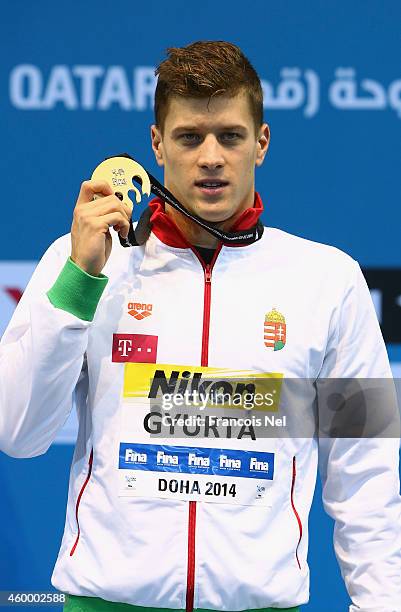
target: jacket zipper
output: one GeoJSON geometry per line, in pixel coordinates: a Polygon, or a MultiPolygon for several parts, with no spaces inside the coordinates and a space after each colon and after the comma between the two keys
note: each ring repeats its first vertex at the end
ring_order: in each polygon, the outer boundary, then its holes
{"type": "MultiPolygon", "coordinates": [[[[214,254],[213,258],[210,264],[205,264],[194,249],[192,249],[194,253],[199,260],[204,270],[204,297],[203,320],[202,337],[201,360],[201,366],[208,366],[208,360],[209,337],[210,317],[211,295],[211,287],[212,269],[222,246],[221,242],[214,254]]],[[[189,508],[188,533],[188,554],[187,577],[186,602],[186,612],[193,612],[195,580],[195,551],[196,529],[196,501],[189,501],[189,508]]]]}
{"type": "Polygon", "coordinates": [[[207,264],[204,270],[204,311],[202,339],[201,366],[207,366],[208,362],[208,350],[209,338],[210,316],[211,292],[211,281],[212,269],[210,264],[207,264]]]}
{"type": "Polygon", "coordinates": [[[74,544],[70,552],[70,556],[74,555],[80,536],[80,529],[78,517],[78,512],[81,499],[84,491],[88,483],[91,476],[92,467],[93,461],[93,448],[92,448],[89,459],[88,466],[88,471],[86,479],[82,486],[77,499],[76,506],[76,521],[78,529],[78,533],[74,544]]]}
{"type": "Polygon", "coordinates": [[[299,529],[299,539],[296,547],[295,554],[299,569],[301,570],[301,565],[298,556],[298,550],[302,537],[303,532],[302,523],[298,513],[295,507],[293,496],[295,486],[296,474],[296,458],[294,455],[293,459],[292,474],[291,497],[291,502],[292,508],[297,520],[299,529]]]}
{"type": "Polygon", "coordinates": [[[193,612],[194,592],[195,559],[195,541],[196,519],[196,501],[189,501],[189,511],[188,534],[188,555],[187,578],[186,601],[186,612],[193,612]]]}

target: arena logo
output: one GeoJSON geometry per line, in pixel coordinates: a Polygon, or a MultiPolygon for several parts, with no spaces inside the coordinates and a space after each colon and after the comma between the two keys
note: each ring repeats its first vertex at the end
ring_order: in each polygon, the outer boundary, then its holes
{"type": "Polygon", "coordinates": [[[138,66],[134,68],[130,77],[123,66],[111,66],[107,68],[100,65],[77,65],[72,67],[65,65],[56,65],[52,67],[46,80],[40,67],[30,64],[22,64],[14,67],[10,74],[9,88],[10,100],[14,107],[24,110],[49,110],[55,108],[57,104],[61,104],[68,110],[107,110],[115,104],[125,111],[135,110],[144,111],[152,108],[156,83],[153,67],[143,66],[138,66]]]}
{"type": "Polygon", "coordinates": [[[128,314],[132,316],[138,320],[142,320],[147,317],[151,316],[153,308],[152,304],[130,302],[128,305],[128,314]]]}

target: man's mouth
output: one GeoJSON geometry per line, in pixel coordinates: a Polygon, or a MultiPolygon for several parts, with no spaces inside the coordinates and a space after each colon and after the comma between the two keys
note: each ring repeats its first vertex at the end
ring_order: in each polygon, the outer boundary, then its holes
{"type": "Polygon", "coordinates": [[[203,180],[195,181],[195,186],[199,188],[203,193],[211,195],[217,195],[223,192],[224,188],[228,185],[228,181],[220,180],[214,179],[216,180],[203,180]]]}

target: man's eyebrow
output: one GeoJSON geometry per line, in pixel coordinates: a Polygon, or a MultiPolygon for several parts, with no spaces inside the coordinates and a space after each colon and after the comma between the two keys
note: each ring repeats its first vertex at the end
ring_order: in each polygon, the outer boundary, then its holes
{"type": "Polygon", "coordinates": [[[225,125],[221,127],[226,131],[246,131],[249,129],[244,125],[225,125]]]}
{"type": "MultiPolygon", "coordinates": [[[[175,127],[172,131],[172,136],[176,135],[183,132],[193,132],[198,131],[203,129],[202,126],[198,126],[190,125],[186,126],[184,125],[175,127]]],[[[249,129],[244,125],[223,125],[218,125],[217,130],[222,131],[241,131],[245,132],[249,129]]]]}
{"type": "Polygon", "coordinates": [[[194,126],[177,126],[177,127],[173,129],[172,134],[173,135],[180,132],[189,132],[197,130],[198,128],[194,126]]]}

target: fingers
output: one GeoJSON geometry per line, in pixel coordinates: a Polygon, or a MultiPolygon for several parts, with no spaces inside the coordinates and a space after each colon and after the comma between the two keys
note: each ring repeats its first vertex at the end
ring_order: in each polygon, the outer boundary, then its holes
{"type": "Polygon", "coordinates": [[[90,203],[90,206],[87,205],[79,207],[79,209],[83,215],[97,216],[101,216],[109,213],[116,212],[120,212],[126,216],[127,220],[131,220],[131,212],[128,207],[115,196],[108,196],[90,203]]]}
{"type": "Polygon", "coordinates": [[[118,231],[124,228],[124,232],[129,230],[131,218],[131,213],[126,205],[123,204],[116,196],[111,195],[92,202],[87,203],[77,204],[74,210],[73,219],[73,225],[74,229],[87,232],[92,230],[89,228],[100,229],[98,228],[107,229],[111,226],[118,225],[118,231]]]}
{"type": "Polygon", "coordinates": [[[129,208],[114,195],[109,196],[103,197],[94,201],[78,204],[76,206],[74,210],[73,217],[74,221],[80,224],[89,218],[99,218],[107,214],[120,212],[128,222],[131,220],[131,212],[129,208]]]}
{"type": "MultiPolygon", "coordinates": [[[[83,208],[87,208],[89,203],[92,215],[94,211],[97,215],[116,210],[125,211],[129,219],[131,219],[132,213],[132,207],[120,200],[114,193],[113,189],[106,181],[96,180],[90,180],[82,182],[80,191],[75,208],[75,212],[79,211],[83,208]],[[106,205],[110,208],[97,208],[93,211],[93,201],[102,199],[102,204],[106,205]],[[116,204],[120,205],[116,208],[116,204]]],[[[96,207],[100,207],[98,203],[96,207]]]]}
{"type": "Polygon", "coordinates": [[[113,226],[116,231],[120,233],[123,238],[127,238],[130,227],[130,223],[127,219],[125,215],[119,212],[113,212],[101,216],[96,219],[95,223],[98,223],[102,228],[104,232],[108,231],[108,228],[113,226]]]}
{"type": "Polygon", "coordinates": [[[77,201],[77,205],[84,203],[91,202],[95,193],[105,196],[113,195],[114,192],[110,185],[106,181],[92,180],[87,180],[82,183],[81,186],[77,201]]]}

